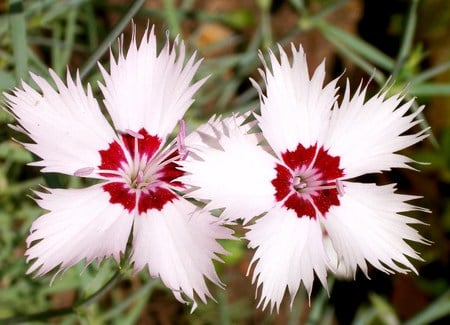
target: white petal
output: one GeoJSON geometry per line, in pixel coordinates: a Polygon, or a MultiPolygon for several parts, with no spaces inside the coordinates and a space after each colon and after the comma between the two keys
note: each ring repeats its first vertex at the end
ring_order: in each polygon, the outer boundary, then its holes
{"type": "Polygon", "coordinates": [[[36,274],[40,276],[59,266],[59,269],[64,270],[85,259],[88,264],[95,260],[102,260],[107,257],[112,256],[119,262],[120,254],[124,252],[134,218],[121,205],[109,203],[109,196],[99,184],[85,189],[49,189],[50,193],[37,192],[40,198],[37,200],[38,204],[49,212],[35,220],[32,225],[30,234],[27,239],[28,248],[26,252],[27,261],[34,260],[27,273],[37,270],[36,274]]]}
{"type": "Polygon", "coordinates": [[[186,196],[209,202],[205,208],[210,210],[224,208],[221,218],[233,221],[241,217],[246,222],[269,209],[275,204],[275,190],[271,183],[276,176],[276,159],[261,148],[257,143],[257,137],[253,134],[245,134],[248,129],[248,125],[240,126],[242,121],[239,117],[233,116],[223,120],[212,121],[198,129],[196,139],[200,142],[187,141],[193,153],[184,161],[179,163],[187,174],[179,179],[185,184],[196,188],[186,196]]]}
{"type": "Polygon", "coordinates": [[[250,248],[257,248],[251,263],[256,263],[253,273],[253,282],[256,282],[258,288],[262,285],[259,305],[262,305],[264,310],[269,304],[271,311],[274,307],[278,310],[287,286],[292,303],[302,281],[309,294],[311,293],[315,273],[323,286],[327,287],[326,280],[328,263],[322,239],[322,231],[319,221],[308,218],[298,218],[295,212],[281,207],[276,207],[260,218],[250,228],[246,235],[250,248]]]}
{"type": "Polygon", "coordinates": [[[97,167],[100,163],[100,156],[98,151],[107,148],[109,143],[115,140],[115,133],[101,112],[97,102],[94,98],[90,89],[85,93],[78,75],[75,83],[67,73],[67,87],[62,81],[51,69],[51,75],[57,87],[57,91],[44,79],[35,75],[31,76],[42,92],[36,91],[26,84],[22,84],[23,90],[15,89],[12,94],[5,94],[8,101],[9,109],[16,118],[20,126],[18,129],[29,136],[35,143],[24,144],[27,149],[43,159],[32,164],[39,166],[44,166],[43,171],[48,172],[58,172],[72,175],[78,170],[88,167],[97,167]]]}
{"type": "Polygon", "coordinates": [[[260,71],[266,83],[266,95],[263,95],[262,90],[253,82],[260,94],[261,100],[261,116],[257,119],[266,139],[277,154],[289,150],[294,150],[300,142],[305,147],[319,143],[323,143],[326,133],[331,112],[335,99],[337,79],[323,87],[325,75],[324,62],[317,68],[310,79],[305,54],[301,47],[297,50],[292,46],[293,63],[288,62],[287,54],[280,48],[281,59],[279,63],[274,54],[270,52],[270,59],[271,71],[265,63],[265,72],[260,71]]]}
{"type": "Polygon", "coordinates": [[[212,260],[220,260],[217,255],[228,253],[218,244],[217,239],[232,239],[231,230],[218,223],[218,219],[185,200],[180,198],[170,203],[167,203],[161,211],[153,209],[136,217],[133,234],[133,253],[131,258],[134,263],[134,268],[137,272],[147,265],[152,277],[160,277],[164,284],[173,291],[174,296],[181,302],[185,302],[182,293],[193,301],[196,307],[195,295],[206,304],[206,298],[211,296],[205,281],[205,277],[218,286],[222,285],[216,273],[212,260]]]}
{"type": "Polygon", "coordinates": [[[386,99],[386,93],[379,93],[374,96],[364,103],[367,88],[359,88],[351,99],[348,85],[341,106],[334,109],[326,143],[330,153],[341,157],[341,164],[348,179],[367,173],[378,172],[399,167],[408,167],[407,163],[413,160],[395,153],[420,141],[425,137],[424,131],[408,135],[401,135],[420,122],[416,118],[422,108],[413,113],[407,114],[414,100],[402,104],[402,96],[396,95],[386,99]]]}
{"type": "Polygon", "coordinates": [[[105,98],[105,104],[117,129],[122,131],[128,129],[136,131],[145,128],[150,134],[160,136],[163,140],[171,132],[193,101],[192,97],[205,80],[201,80],[190,86],[190,84],[201,61],[195,61],[195,53],[185,64],[185,47],[183,42],[176,41],[171,49],[168,40],[162,49],[158,54],[156,38],[153,29],[146,30],[138,47],[134,30],[129,50],[124,55],[123,44],[120,42],[120,51],[117,61],[111,53],[110,74],[100,66],[106,85],[100,85],[105,98]]]}
{"type": "Polygon", "coordinates": [[[410,224],[422,223],[415,219],[404,216],[398,213],[416,210],[424,210],[404,202],[415,198],[413,197],[394,193],[394,185],[379,186],[368,184],[344,182],[345,193],[340,199],[340,205],[331,207],[323,223],[337,253],[338,258],[345,268],[347,274],[354,276],[358,267],[367,275],[367,261],[379,270],[389,273],[396,272],[406,273],[410,270],[417,272],[407,257],[422,260],[405,240],[422,243],[427,243],[410,224]]]}

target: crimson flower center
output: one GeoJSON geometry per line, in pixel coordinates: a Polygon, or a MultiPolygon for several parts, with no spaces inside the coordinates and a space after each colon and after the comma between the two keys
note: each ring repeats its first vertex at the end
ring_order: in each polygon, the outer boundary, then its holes
{"type": "Polygon", "coordinates": [[[282,159],[285,164],[277,164],[275,168],[277,173],[276,177],[271,182],[275,189],[275,197],[278,202],[282,202],[283,206],[287,208],[295,211],[298,217],[303,217],[305,216],[316,219],[319,212],[324,218],[331,206],[340,204],[339,195],[343,193],[343,188],[339,179],[344,175],[343,170],[339,167],[340,157],[331,156],[323,147],[319,147],[315,145],[306,148],[299,143],[295,151],[287,151],[282,154],[282,159]]]}
{"type": "Polygon", "coordinates": [[[137,132],[129,130],[122,134],[120,139],[112,142],[106,150],[100,150],[101,164],[95,169],[85,169],[78,171],[78,174],[95,170],[98,175],[104,177],[107,181],[101,188],[110,195],[110,203],[122,205],[128,212],[136,211],[141,214],[153,209],[162,210],[166,204],[179,198],[172,189],[183,187],[182,183],[174,180],[184,174],[177,167],[176,160],[180,158],[177,149],[159,151],[162,141],[158,136],[151,135],[143,128],[137,132]]]}

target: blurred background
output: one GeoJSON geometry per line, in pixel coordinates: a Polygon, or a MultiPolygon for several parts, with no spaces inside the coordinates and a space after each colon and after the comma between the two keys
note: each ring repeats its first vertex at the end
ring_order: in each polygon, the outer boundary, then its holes
{"type": "MultiPolygon", "coordinates": [[[[419,129],[432,127],[429,139],[403,152],[416,160],[430,163],[413,165],[421,171],[400,170],[364,178],[381,184],[398,183],[399,192],[423,197],[415,202],[431,210],[431,214],[417,213],[410,214],[429,225],[417,226],[421,234],[434,243],[428,246],[414,246],[426,261],[413,261],[420,275],[386,275],[374,269],[370,270],[371,281],[358,272],[356,281],[330,280],[330,296],[316,283],[310,303],[302,287],[291,309],[287,299],[282,305],[279,314],[258,310],[254,298],[255,288],[246,274],[251,255],[243,240],[224,244],[232,254],[217,268],[227,290],[210,287],[217,302],[211,301],[190,314],[190,307],[178,303],[159,281],[150,279],[146,272],[114,278],[117,265],[111,260],[84,268],[83,262],[56,277],[51,286],[52,274],[38,279],[26,274],[25,241],[31,222],[44,212],[34,204],[32,190],[42,185],[54,187],[82,187],[87,185],[79,179],[55,175],[41,175],[38,168],[27,166],[34,158],[10,137],[23,139],[7,126],[14,120],[0,109],[0,323],[20,323],[105,324],[442,324],[450,324],[450,201],[449,192],[450,170],[450,2],[446,0],[194,0],[104,1],[69,0],[0,0],[0,93],[15,88],[21,79],[29,80],[29,70],[48,79],[49,66],[65,79],[66,69],[74,73],[78,68],[85,84],[89,82],[98,93],[97,80],[102,80],[95,63],[99,60],[107,66],[109,46],[116,52],[115,38],[123,32],[128,40],[131,34],[130,19],[133,18],[141,35],[148,23],[154,24],[161,45],[167,36],[172,39],[178,34],[185,40],[190,54],[196,50],[204,59],[197,77],[211,76],[197,94],[196,101],[186,115],[187,127],[191,130],[214,114],[258,109],[258,97],[247,78],[252,77],[260,82],[258,50],[275,49],[278,43],[287,49],[290,42],[305,47],[311,71],[325,58],[328,81],[344,74],[340,81],[343,86],[347,77],[355,89],[360,82],[369,83],[369,93],[374,94],[388,83],[392,92],[405,91],[407,98],[415,97],[417,106],[426,105],[419,129]]],[[[244,230],[236,228],[237,234],[242,235],[244,230]]]]}

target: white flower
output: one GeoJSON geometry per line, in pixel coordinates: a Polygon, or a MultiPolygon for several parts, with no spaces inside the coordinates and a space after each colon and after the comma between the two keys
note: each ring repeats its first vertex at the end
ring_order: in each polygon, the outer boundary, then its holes
{"type": "Polygon", "coordinates": [[[274,54],[270,53],[270,69],[264,61],[265,72],[260,71],[266,84],[266,95],[254,81],[261,98],[261,115],[256,117],[261,133],[255,133],[250,125],[243,123],[246,116],[233,116],[224,120],[214,119],[197,131],[205,143],[195,145],[195,154],[182,163],[185,174],[181,179],[194,188],[190,196],[207,201],[209,209],[224,209],[223,218],[232,221],[242,218],[246,224],[255,216],[262,215],[254,224],[250,224],[246,237],[250,247],[256,249],[252,262],[253,276],[260,294],[259,306],[278,309],[287,288],[292,301],[302,282],[310,295],[315,275],[326,288],[328,271],[354,277],[359,267],[367,277],[368,263],[386,273],[416,271],[408,258],[421,259],[405,240],[426,243],[424,239],[409,224],[421,223],[400,213],[424,209],[405,203],[415,197],[395,193],[395,186],[360,183],[349,180],[364,174],[384,171],[393,168],[409,168],[410,159],[394,152],[412,145],[426,137],[424,131],[410,135],[403,134],[418,122],[415,118],[421,110],[408,114],[412,101],[401,104],[403,97],[398,95],[388,98],[384,91],[365,101],[366,89],[359,88],[351,98],[348,85],[340,105],[336,100],[336,79],[323,87],[325,75],[324,64],[320,65],[310,78],[303,49],[292,48],[293,59],[291,64],[286,54],[280,47],[281,61],[277,60],[274,54]]]}
{"type": "Polygon", "coordinates": [[[105,84],[100,86],[106,109],[112,121],[113,127],[103,114],[89,86],[86,94],[78,75],[75,83],[68,74],[66,85],[50,70],[56,90],[43,78],[31,75],[40,92],[23,83],[23,89],[15,89],[12,94],[5,94],[11,113],[18,119],[17,129],[30,137],[32,142],[23,145],[42,159],[32,165],[43,167],[42,172],[54,172],[99,179],[102,183],[83,189],[50,189],[46,192],[37,192],[39,205],[49,211],[33,223],[27,242],[29,247],[26,252],[29,261],[34,261],[28,271],[40,276],[56,268],[64,270],[85,259],[87,263],[113,256],[118,262],[132,234],[131,261],[136,272],[147,266],[152,277],[159,277],[180,302],[185,302],[184,296],[195,302],[194,295],[204,302],[211,296],[204,277],[221,286],[212,261],[221,259],[216,255],[226,253],[216,240],[231,237],[231,231],[207,212],[198,208],[178,194],[185,186],[175,179],[184,173],[178,169],[177,160],[181,159],[176,143],[166,144],[167,138],[193,101],[192,97],[205,80],[190,84],[201,61],[196,61],[194,56],[185,61],[185,48],[182,42],[171,48],[168,41],[158,54],[154,32],[147,29],[138,47],[134,32],[128,52],[124,54],[122,41],[117,61],[111,53],[110,74],[100,65],[105,84]]]}

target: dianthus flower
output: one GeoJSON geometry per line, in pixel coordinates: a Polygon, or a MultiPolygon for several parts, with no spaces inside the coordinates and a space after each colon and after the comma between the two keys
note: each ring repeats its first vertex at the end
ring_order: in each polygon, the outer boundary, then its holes
{"type": "Polygon", "coordinates": [[[120,261],[130,238],[132,247],[130,259],[136,272],[147,266],[151,277],[159,277],[180,302],[184,302],[186,297],[195,302],[195,294],[203,303],[210,295],[204,277],[221,286],[212,261],[225,252],[216,240],[231,237],[231,230],[223,226],[215,217],[185,199],[179,194],[185,187],[177,178],[183,174],[176,162],[186,157],[183,141],[183,122],[177,140],[168,143],[168,137],[193,101],[192,97],[205,80],[191,83],[201,61],[195,59],[195,54],[185,61],[185,43],[176,41],[172,47],[168,40],[159,54],[154,32],[147,29],[138,47],[134,31],[128,53],[123,53],[123,41],[119,41],[119,52],[117,61],[111,53],[109,73],[99,64],[105,83],[100,85],[105,107],[111,121],[103,113],[89,86],[85,93],[78,74],[74,82],[68,72],[66,84],[50,69],[50,74],[56,86],[56,90],[42,77],[31,75],[40,92],[25,83],[11,94],[6,94],[9,109],[19,123],[15,128],[29,137],[33,142],[23,144],[27,149],[42,159],[31,164],[42,167],[42,172],[53,172],[101,180],[98,184],[83,189],[48,189],[36,193],[39,206],[48,211],[33,222],[27,241],[26,259],[33,263],[27,272],[41,276],[56,268],[62,271],[83,260],[89,263],[113,256],[116,261],[120,261]]]}
{"type": "Polygon", "coordinates": [[[246,236],[250,248],[256,248],[251,264],[253,268],[253,279],[259,291],[259,306],[278,309],[287,288],[292,301],[302,283],[310,295],[315,277],[327,288],[327,273],[340,271],[353,278],[359,268],[368,277],[368,263],[386,273],[416,271],[408,258],[421,259],[406,241],[426,242],[411,225],[420,221],[400,214],[407,211],[424,210],[406,202],[416,197],[395,193],[395,185],[379,185],[351,180],[361,175],[389,170],[393,168],[409,168],[410,159],[396,152],[414,144],[426,137],[425,131],[408,135],[404,133],[418,123],[416,117],[422,109],[408,114],[412,101],[402,104],[403,96],[397,95],[387,98],[385,90],[365,101],[366,89],[359,87],[351,97],[348,84],[343,99],[338,104],[336,80],[324,85],[325,71],[323,63],[309,76],[306,58],[302,48],[292,47],[292,64],[285,52],[280,47],[281,59],[270,53],[270,66],[263,60],[265,69],[261,72],[266,88],[266,93],[253,81],[260,95],[261,110],[255,121],[245,124],[246,116],[234,116],[224,119],[213,119],[199,129],[193,142],[195,154],[182,163],[185,175],[179,179],[193,187],[191,196],[205,201],[207,209],[223,209],[222,218],[232,221],[242,218],[246,224],[255,216],[261,216],[253,223],[249,224],[246,236]]]}

